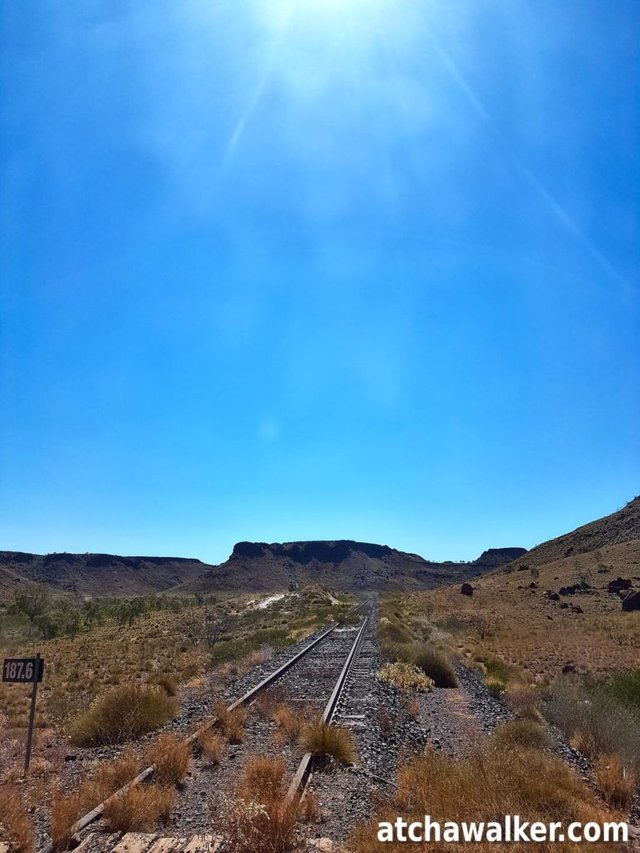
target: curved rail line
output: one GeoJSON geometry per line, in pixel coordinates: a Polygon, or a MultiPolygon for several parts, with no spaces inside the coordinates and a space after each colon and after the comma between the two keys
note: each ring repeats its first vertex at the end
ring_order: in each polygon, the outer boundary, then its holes
{"type": "MultiPolygon", "coordinates": [[[[239,707],[250,705],[260,693],[278,681],[303,658],[321,643],[338,628],[340,623],[335,623],[325,630],[271,674],[226,708],[230,712],[239,707]]],[[[70,838],[77,840],[77,834],[102,815],[108,803],[151,777],[156,768],[153,763],[141,771],[138,775],[76,821],[70,829],[70,838]]],[[[365,616],[321,718],[325,722],[330,722],[344,689],[350,669],[366,629],[371,611],[369,610],[365,616]]],[[[314,757],[308,752],[301,761],[286,797],[292,802],[301,796],[310,773],[314,757]]],[[[192,745],[201,734],[214,726],[216,719],[215,717],[186,738],[185,743],[192,745]]],[[[55,848],[53,842],[49,842],[39,853],[53,853],[55,848]]],[[[356,606],[356,612],[362,608],[363,604],[356,606]]]]}

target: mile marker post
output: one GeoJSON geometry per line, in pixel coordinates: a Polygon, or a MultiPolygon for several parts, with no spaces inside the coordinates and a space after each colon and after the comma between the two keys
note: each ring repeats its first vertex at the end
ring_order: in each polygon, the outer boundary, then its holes
{"type": "Polygon", "coordinates": [[[25,762],[25,777],[28,773],[31,756],[32,748],[33,732],[35,717],[36,702],[38,681],[40,669],[40,653],[36,654],[34,669],[32,687],[31,701],[29,721],[27,740],[25,762]]]}

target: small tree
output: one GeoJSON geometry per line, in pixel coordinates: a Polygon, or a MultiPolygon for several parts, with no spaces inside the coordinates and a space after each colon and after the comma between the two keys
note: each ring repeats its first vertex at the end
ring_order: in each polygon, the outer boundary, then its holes
{"type": "Polygon", "coordinates": [[[32,584],[26,588],[23,592],[16,595],[15,600],[15,606],[17,610],[27,616],[29,623],[28,637],[30,638],[33,626],[38,618],[44,616],[48,608],[49,602],[49,591],[45,586],[37,584],[32,584]]]}

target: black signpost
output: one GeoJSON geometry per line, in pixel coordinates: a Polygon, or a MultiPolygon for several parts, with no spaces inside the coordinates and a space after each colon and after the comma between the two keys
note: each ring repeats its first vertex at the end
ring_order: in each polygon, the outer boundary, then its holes
{"type": "Polygon", "coordinates": [[[44,669],[44,660],[37,653],[35,658],[8,658],[4,660],[2,674],[2,681],[10,683],[32,683],[32,688],[30,710],[25,759],[25,776],[28,772],[31,757],[38,683],[42,682],[44,669]]]}

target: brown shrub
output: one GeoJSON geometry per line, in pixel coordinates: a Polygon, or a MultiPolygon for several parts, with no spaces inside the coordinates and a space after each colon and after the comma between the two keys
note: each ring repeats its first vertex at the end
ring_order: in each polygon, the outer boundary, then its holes
{"type": "Polygon", "coordinates": [[[546,726],[528,719],[521,719],[505,723],[498,727],[492,736],[495,744],[507,746],[513,744],[525,747],[541,749],[548,748],[551,744],[551,737],[546,726]]]}
{"type": "Polygon", "coordinates": [[[306,724],[303,728],[300,737],[300,745],[303,750],[314,755],[330,757],[343,764],[352,764],[358,759],[350,732],[346,729],[317,720],[306,724]]]}
{"type": "Polygon", "coordinates": [[[300,714],[294,714],[290,707],[285,703],[280,703],[273,713],[272,719],[276,724],[285,734],[290,740],[294,740],[298,738],[302,725],[302,720],[300,714]]]}
{"type": "Polygon", "coordinates": [[[87,812],[99,804],[121,787],[132,780],[136,776],[140,764],[139,760],[130,749],[113,762],[103,762],[74,790],[66,794],[59,790],[54,791],[51,801],[49,834],[56,846],[62,846],[69,841],[73,824],[87,812]]]}
{"type": "Polygon", "coordinates": [[[631,805],[636,783],[636,777],[632,770],[626,767],[621,757],[617,755],[603,755],[597,761],[594,769],[596,781],[607,803],[614,808],[626,809],[631,805]]]}
{"type": "Polygon", "coordinates": [[[117,743],[153,731],[176,715],[179,709],[179,704],[175,698],[168,696],[164,690],[157,686],[133,684],[118,685],[95,699],[89,708],[71,723],[70,736],[73,743],[87,746],[117,743]]]}
{"type": "Polygon", "coordinates": [[[169,696],[176,697],[178,693],[178,686],[176,680],[172,677],[165,674],[156,677],[153,681],[153,683],[161,688],[169,696]]]}
{"type": "Polygon", "coordinates": [[[120,794],[109,800],[105,806],[103,817],[109,828],[114,831],[125,832],[142,832],[151,830],[158,822],[168,823],[175,803],[176,793],[173,788],[155,784],[145,786],[140,785],[129,788],[124,794],[120,794]]]}
{"type": "Polygon", "coordinates": [[[211,729],[207,729],[199,734],[197,742],[202,755],[210,765],[217,765],[221,762],[224,750],[224,739],[211,729]]]}
{"type": "Polygon", "coordinates": [[[19,853],[29,853],[33,850],[34,844],[33,833],[21,792],[12,784],[0,784],[0,822],[5,829],[11,849],[19,853]]]}
{"type": "Polygon", "coordinates": [[[166,733],[159,736],[148,751],[148,760],[155,765],[154,779],[161,784],[170,784],[177,785],[183,780],[187,773],[191,762],[191,750],[189,744],[174,734],[166,733]]]}
{"type": "Polygon", "coordinates": [[[506,687],[503,696],[504,700],[509,708],[516,713],[519,717],[537,722],[542,722],[542,716],[538,709],[538,693],[533,686],[514,682],[509,682],[506,687]]]}
{"type": "MultiPolygon", "coordinates": [[[[357,829],[348,848],[355,853],[376,853],[380,848],[377,838],[378,821],[394,820],[399,813],[407,820],[423,821],[426,813],[435,821],[494,821],[497,815],[517,814],[525,821],[601,821],[607,819],[603,810],[587,787],[564,763],[547,752],[489,740],[483,748],[465,760],[451,760],[431,749],[400,768],[398,775],[398,788],[392,802],[382,805],[371,823],[357,829]]],[[[540,851],[577,851],[576,845],[555,843],[537,845],[540,851]]],[[[402,841],[384,844],[389,853],[403,853],[407,847],[402,841]]],[[[449,843],[434,843],[428,847],[432,853],[445,853],[453,848],[449,843]]],[[[515,845],[492,845],[495,851],[521,849],[515,845]]]]}
{"type": "Polygon", "coordinates": [[[282,760],[255,756],[249,759],[233,800],[229,802],[223,816],[222,833],[225,839],[225,849],[231,853],[284,853],[295,846],[296,807],[286,802],[284,784],[284,764],[282,760]]]}
{"type": "Polygon", "coordinates": [[[279,799],[282,795],[283,782],[285,769],[282,758],[273,758],[258,756],[252,756],[247,760],[238,791],[239,796],[245,799],[254,800],[263,804],[279,799]]]}
{"type": "Polygon", "coordinates": [[[242,743],[244,736],[244,730],[247,714],[246,708],[239,706],[230,712],[220,699],[214,707],[215,724],[223,733],[229,742],[233,744],[237,744],[242,743]]]}
{"type": "Polygon", "coordinates": [[[322,811],[312,791],[307,788],[304,793],[298,807],[298,816],[300,820],[306,823],[318,823],[322,818],[322,811]]]}

